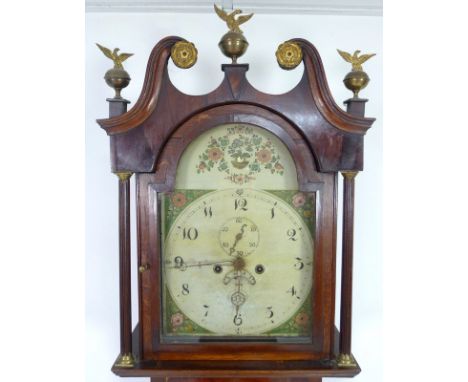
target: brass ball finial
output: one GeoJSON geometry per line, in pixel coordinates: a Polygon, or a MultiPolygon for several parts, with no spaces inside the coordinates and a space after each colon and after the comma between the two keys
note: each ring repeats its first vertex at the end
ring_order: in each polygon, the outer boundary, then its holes
{"type": "Polygon", "coordinates": [[[222,37],[218,45],[220,49],[223,54],[231,59],[233,63],[237,63],[237,59],[243,55],[246,51],[249,45],[247,40],[242,33],[235,32],[229,31],[222,37]]]}
{"type": "Polygon", "coordinates": [[[104,78],[107,84],[115,90],[115,99],[122,99],[121,94],[121,90],[126,87],[127,87],[131,79],[128,73],[123,67],[122,63],[128,58],[134,54],[130,53],[118,53],[120,49],[116,48],[112,51],[109,49],[97,43],[96,44],[103,54],[114,62],[114,67],[106,72],[104,78]]]}
{"type": "Polygon", "coordinates": [[[223,54],[231,59],[233,63],[237,63],[237,59],[245,53],[249,45],[247,40],[244,36],[242,31],[239,26],[249,20],[254,14],[242,15],[242,11],[240,9],[236,9],[229,13],[225,12],[221,7],[214,5],[214,9],[217,14],[228,26],[229,30],[221,39],[218,45],[223,54]]]}
{"type": "Polygon", "coordinates": [[[183,69],[187,69],[191,67],[195,64],[197,60],[198,52],[194,44],[190,42],[186,41],[180,41],[173,45],[171,52],[171,57],[173,61],[176,66],[183,69]]]}
{"type": "Polygon", "coordinates": [[[343,59],[347,62],[352,63],[352,70],[345,77],[343,81],[347,89],[351,90],[354,93],[353,98],[359,98],[359,92],[367,86],[370,80],[370,79],[366,72],[363,71],[362,64],[376,54],[367,54],[359,55],[361,50],[356,50],[353,55],[349,53],[337,49],[338,52],[343,59]]]}
{"type": "Polygon", "coordinates": [[[303,56],[302,50],[300,45],[294,42],[286,41],[278,46],[276,54],[277,61],[280,67],[286,70],[291,70],[295,68],[299,65],[302,60],[303,56]]]}

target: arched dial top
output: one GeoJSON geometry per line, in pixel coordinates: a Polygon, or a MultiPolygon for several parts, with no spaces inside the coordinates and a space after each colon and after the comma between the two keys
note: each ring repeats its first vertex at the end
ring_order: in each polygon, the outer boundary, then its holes
{"type": "Polygon", "coordinates": [[[362,170],[362,146],[363,136],[374,120],[346,113],[335,103],[328,87],[322,63],[317,51],[311,43],[302,39],[291,40],[300,46],[303,52],[304,74],[299,84],[287,94],[271,95],[258,91],[248,81],[245,74],[248,69],[248,64],[231,64],[221,66],[226,76],[217,89],[205,95],[193,96],[184,94],[174,87],[168,76],[167,65],[173,45],[183,39],[176,37],[169,37],[160,41],[151,53],[141,94],[134,107],[126,113],[113,118],[97,120],[99,124],[110,135],[114,153],[112,166],[114,171],[128,170],[134,172],[153,172],[161,151],[170,137],[184,122],[193,117],[202,118],[205,111],[227,104],[253,105],[282,118],[296,128],[304,137],[317,159],[319,171],[362,170]],[[125,147],[139,147],[135,152],[123,152],[125,147]],[[329,142],[341,142],[334,146],[329,142]]]}

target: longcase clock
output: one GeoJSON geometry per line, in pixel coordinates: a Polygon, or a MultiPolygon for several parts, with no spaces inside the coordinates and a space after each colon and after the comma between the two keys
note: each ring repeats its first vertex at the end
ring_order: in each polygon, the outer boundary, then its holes
{"type": "MultiPolygon", "coordinates": [[[[179,68],[188,68],[196,62],[197,52],[193,44],[177,37],[164,38],[154,48],[149,59],[142,92],[134,107],[127,111],[128,102],[119,95],[130,79],[121,62],[131,55],[119,55],[99,46],[117,65],[106,74],[106,81],[116,89],[117,95],[109,100],[110,118],[97,121],[110,137],[112,170],[119,177],[120,286],[121,350],[111,370],[119,376],[150,377],[152,381],[232,380],[236,378],[319,381],[324,377],[352,377],[361,371],[351,352],[351,317],[354,178],[363,166],[363,138],[374,119],[364,117],[365,100],[356,95],[347,101],[347,112],[336,106],[330,93],[318,52],[310,42],[295,38],[280,45],[276,54],[279,64],[286,70],[304,62],[304,74],[299,84],[287,94],[271,95],[255,90],[245,78],[249,65],[236,63],[249,44],[238,27],[244,18],[237,18],[219,44],[222,52],[232,59],[232,63],[223,65],[224,79],[217,89],[207,95],[193,96],[180,92],[169,80],[167,65],[171,58],[179,68]],[[135,177],[137,237],[139,321],[134,328],[131,322],[130,261],[130,178],[135,177]],[[342,269],[340,329],[335,328],[335,290],[338,181],[341,173],[344,184],[342,269]]],[[[362,71],[346,79],[351,87],[362,88],[368,81],[362,71]]],[[[218,15],[227,20],[229,15],[217,8],[218,15]]]]}

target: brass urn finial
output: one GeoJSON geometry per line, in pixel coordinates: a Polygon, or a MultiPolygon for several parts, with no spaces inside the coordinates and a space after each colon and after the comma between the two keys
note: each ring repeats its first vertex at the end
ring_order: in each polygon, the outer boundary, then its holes
{"type": "Polygon", "coordinates": [[[356,50],[353,55],[349,53],[337,49],[338,52],[343,59],[347,62],[352,63],[352,71],[348,73],[345,77],[343,81],[346,87],[354,93],[353,98],[359,98],[358,95],[360,91],[366,87],[370,80],[370,79],[366,72],[363,71],[362,64],[375,55],[376,54],[367,54],[359,55],[361,51],[360,50],[356,50]]]}
{"type": "Polygon", "coordinates": [[[237,63],[237,59],[244,54],[248,47],[248,42],[239,26],[249,20],[253,15],[253,13],[248,15],[241,15],[242,13],[241,9],[236,9],[229,14],[214,4],[215,11],[220,18],[225,21],[229,29],[229,30],[221,39],[219,46],[224,55],[232,59],[232,63],[237,63]]]}
{"type": "Polygon", "coordinates": [[[112,51],[109,49],[97,43],[96,44],[103,54],[114,62],[114,67],[106,72],[104,78],[107,84],[115,90],[115,94],[114,98],[118,99],[122,98],[120,93],[122,89],[126,87],[129,83],[131,79],[129,75],[123,67],[122,63],[127,59],[133,55],[132,53],[118,53],[120,49],[116,48],[112,51]]]}

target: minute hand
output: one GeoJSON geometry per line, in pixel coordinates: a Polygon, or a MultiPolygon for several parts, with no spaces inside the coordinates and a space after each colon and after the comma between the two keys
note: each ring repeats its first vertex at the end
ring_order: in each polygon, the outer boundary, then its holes
{"type": "Polygon", "coordinates": [[[224,260],[226,261],[201,261],[194,263],[184,263],[171,266],[167,268],[179,269],[182,271],[190,267],[199,267],[211,265],[232,265],[234,261],[228,260],[224,260]]]}

